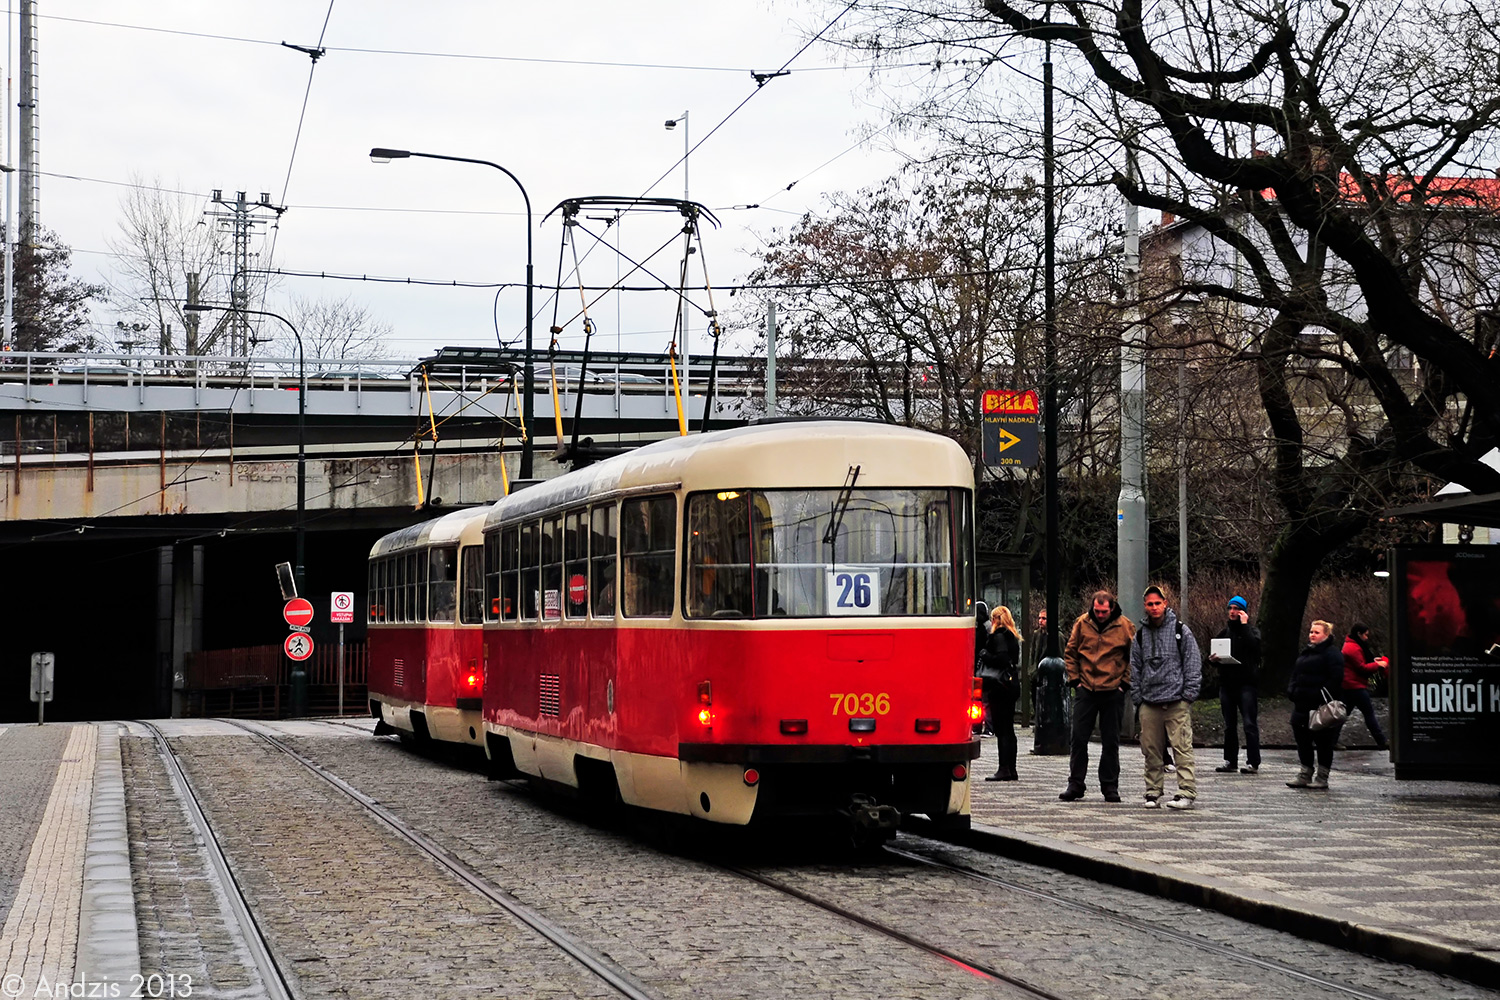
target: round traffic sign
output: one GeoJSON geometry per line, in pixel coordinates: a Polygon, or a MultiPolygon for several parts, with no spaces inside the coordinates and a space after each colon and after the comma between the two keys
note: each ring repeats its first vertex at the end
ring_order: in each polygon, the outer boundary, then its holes
{"type": "Polygon", "coordinates": [[[582,574],[572,574],[569,580],[569,599],[572,604],[581,606],[585,603],[587,596],[587,580],[582,574]]]}
{"type": "Polygon", "coordinates": [[[310,636],[303,633],[291,633],[284,642],[284,651],[289,658],[295,661],[306,661],[313,653],[313,642],[310,636]]]}
{"type": "Polygon", "coordinates": [[[312,621],[314,614],[313,606],[307,599],[298,597],[288,601],[284,607],[283,615],[286,622],[291,625],[298,626],[306,626],[312,621]]]}

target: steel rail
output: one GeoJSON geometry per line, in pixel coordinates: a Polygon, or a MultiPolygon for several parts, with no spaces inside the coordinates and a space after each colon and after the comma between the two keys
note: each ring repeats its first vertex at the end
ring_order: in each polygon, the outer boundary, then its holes
{"type": "Polygon", "coordinates": [[[725,870],[853,922],[902,943],[960,967],[978,976],[1002,982],[1043,1000],[1070,1000],[1065,997],[993,967],[958,954],[944,947],[922,939],[874,919],[852,911],[772,878],[747,869],[725,865],[725,870]]]}
{"type": "Polygon", "coordinates": [[[240,720],[225,719],[224,721],[257,737],[286,755],[343,793],[462,882],[503,909],[574,959],[620,994],[632,1000],[660,1000],[625,970],[563,928],[488,880],[437,843],[411,826],[374,800],[302,754],[293,749],[272,733],[240,720]]]}
{"type": "Polygon", "coordinates": [[[183,769],[175,751],[161,730],[151,722],[139,722],[153,734],[158,751],[167,767],[169,777],[195,831],[203,843],[214,873],[223,891],[223,895],[260,979],[270,1000],[293,1000],[298,996],[283,972],[249,905],[243,889],[236,878],[188,777],[183,769]]]}
{"type": "Polygon", "coordinates": [[[1152,922],[1120,914],[1100,905],[1083,902],[1033,888],[959,864],[934,858],[886,845],[886,853],[952,874],[997,886],[1016,893],[1105,919],[1228,959],[1278,973],[1317,986],[1366,1000],[1395,1000],[1391,996],[1338,982],[1272,959],[1265,959],[1152,922]]]}

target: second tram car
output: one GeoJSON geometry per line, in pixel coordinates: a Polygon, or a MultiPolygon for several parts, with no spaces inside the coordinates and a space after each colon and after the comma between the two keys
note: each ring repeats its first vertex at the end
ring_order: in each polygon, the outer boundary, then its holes
{"type": "Polygon", "coordinates": [[[734,825],[780,816],[843,815],[876,836],[893,832],[903,813],[920,813],[951,829],[969,825],[969,763],[980,751],[970,729],[977,696],[973,667],[973,478],[968,458],[952,440],[906,428],[846,421],[775,422],[659,442],[519,492],[492,506],[485,520],[484,731],[492,775],[534,777],[628,804],[734,825]]]}
{"type": "Polygon", "coordinates": [[[387,728],[419,738],[478,745],[483,742],[481,712],[484,683],[481,634],[484,615],[482,529],[489,507],[478,507],[456,511],[389,534],[375,542],[369,557],[368,690],[371,712],[387,728]]]}

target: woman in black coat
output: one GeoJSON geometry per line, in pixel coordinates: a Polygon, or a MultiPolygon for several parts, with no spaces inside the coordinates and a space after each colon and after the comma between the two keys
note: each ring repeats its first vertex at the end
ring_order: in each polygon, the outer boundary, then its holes
{"type": "Polygon", "coordinates": [[[998,605],[991,614],[988,633],[980,663],[980,675],[987,718],[996,736],[999,762],[996,774],[984,780],[990,781],[1009,781],[1018,779],[1016,766],[1017,742],[1014,726],[1016,701],[1020,690],[1020,642],[1012,614],[1006,606],[998,605]]]}
{"type": "Polygon", "coordinates": [[[1329,774],[1341,724],[1314,731],[1309,724],[1309,714],[1341,691],[1344,663],[1341,644],[1334,639],[1332,624],[1321,620],[1312,623],[1309,632],[1309,643],[1300,653],[1291,672],[1288,689],[1292,702],[1291,727],[1295,738],[1301,767],[1297,776],[1287,783],[1288,787],[1299,788],[1327,789],[1329,774]]]}

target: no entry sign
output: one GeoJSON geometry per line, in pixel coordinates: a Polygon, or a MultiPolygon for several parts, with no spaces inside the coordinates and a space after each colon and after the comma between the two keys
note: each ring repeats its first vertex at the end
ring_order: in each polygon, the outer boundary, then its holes
{"type": "Polygon", "coordinates": [[[313,641],[309,635],[298,632],[289,635],[284,642],[284,651],[289,658],[295,661],[304,661],[312,655],[313,649],[313,641]]]}
{"type": "Polygon", "coordinates": [[[286,622],[293,626],[308,626],[313,619],[314,611],[312,604],[304,598],[298,597],[288,601],[284,607],[283,615],[286,622]]]}

